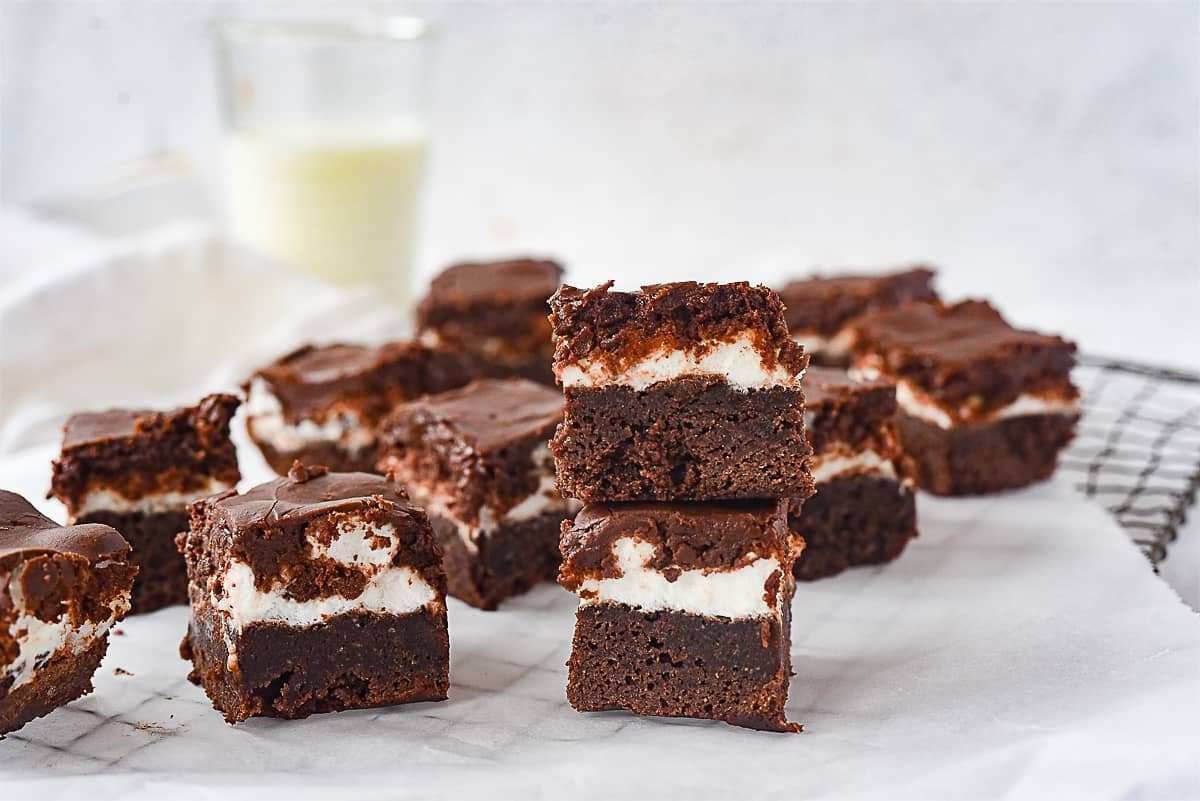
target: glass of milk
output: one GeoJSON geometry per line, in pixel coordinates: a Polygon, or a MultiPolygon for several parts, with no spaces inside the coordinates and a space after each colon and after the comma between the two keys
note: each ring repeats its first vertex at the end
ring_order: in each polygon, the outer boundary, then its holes
{"type": "Polygon", "coordinates": [[[231,235],[243,244],[339,285],[371,285],[399,304],[409,302],[418,210],[427,142],[426,113],[428,38],[425,22],[408,16],[344,21],[228,21],[217,26],[226,137],[226,212],[231,235]]]}

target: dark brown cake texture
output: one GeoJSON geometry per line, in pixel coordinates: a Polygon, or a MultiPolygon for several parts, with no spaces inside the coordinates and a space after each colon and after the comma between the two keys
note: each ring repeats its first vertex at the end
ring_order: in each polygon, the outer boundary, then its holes
{"type": "Polygon", "coordinates": [[[911,302],[936,302],[939,297],[931,285],[936,273],[927,267],[920,266],[878,275],[848,274],[829,276],[816,275],[807,279],[792,281],[780,289],[779,293],[786,307],[786,319],[792,336],[804,345],[816,365],[845,366],[849,364],[852,347],[848,325],[868,312],[890,309],[911,302]]]}
{"type": "Polygon", "coordinates": [[[637,714],[705,718],[768,731],[799,731],[801,727],[786,720],[785,707],[790,676],[790,606],[794,589],[793,564],[804,544],[787,530],[785,500],[699,504],[638,503],[589,505],[562,527],[560,584],[581,596],[569,669],[567,692],[569,703],[579,711],[627,710],[637,714]]]}
{"type": "Polygon", "coordinates": [[[552,370],[553,346],[548,319],[548,300],[561,283],[563,269],[556,261],[522,258],[502,261],[462,263],[449,267],[433,279],[429,291],[417,307],[417,325],[423,341],[459,349],[475,356],[489,377],[517,376],[551,385],[555,382],[552,370]]]}
{"type": "Polygon", "coordinates": [[[244,388],[247,395],[247,431],[271,467],[280,475],[286,474],[295,459],[341,471],[373,471],[378,457],[375,429],[384,416],[398,404],[425,394],[441,392],[467,384],[478,371],[472,357],[457,351],[410,342],[395,341],[376,346],[351,344],[307,345],[258,370],[244,388]]]}
{"type": "Polygon", "coordinates": [[[107,649],[108,632],[129,610],[130,594],[137,567],[128,560],[130,546],[114,528],[98,524],[60,526],[39,513],[28,501],[15,493],[0,490],[0,737],[92,691],[91,679],[107,649]]]}
{"type": "Polygon", "coordinates": [[[710,284],[687,282],[643,287],[640,292],[613,292],[611,282],[587,291],[564,285],[551,299],[551,320],[556,341],[555,370],[567,398],[564,419],[551,443],[562,494],[585,501],[698,500],[789,497],[801,500],[812,493],[806,465],[811,452],[804,435],[801,378],[808,361],[802,347],[790,338],[779,297],[769,289],[744,283],[710,284]]]}
{"type": "Polygon", "coordinates": [[[1070,380],[1076,346],[1063,338],[1011,327],[986,301],[969,300],[951,305],[914,304],[865,316],[853,325],[855,342],[855,374],[869,378],[882,377],[896,382],[899,407],[898,430],[902,448],[919,487],[938,495],[981,494],[1024,486],[1049,477],[1055,469],[1058,453],[1071,441],[1079,415],[1079,392],[1070,380]]]}
{"type": "Polygon", "coordinates": [[[256,715],[298,719],[315,713],[444,699],[448,689],[448,644],[441,554],[424,512],[409,502],[402,489],[381,476],[363,473],[333,473],[296,463],[288,475],[240,494],[231,492],[192,504],[190,530],[177,538],[188,565],[191,619],[180,653],[194,665],[189,678],[203,689],[230,723],[256,715]]]}
{"type": "Polygon", "coordinates": [[[60,458],[54,462],[50,495],[66,504],[69,523],[101,523],[118,529],[133,548],[132,560],[140,568],[133,589],[132,612],[150,612],[165,606],[187,603],[187,581],[184,561],[174,546],[175,535],[187,528],[187,504],[193,500],[233,488],[240,478],[235,448],[230,438],[230,422],[241,402],[233,395],[214,393],[193,406],[164,411],[118,409],[72,415],[65,424],[60,458]]]}
{"type": "Polygon", "coordinates": [[[383,459],[379,467],[407,487],[414,500],[425,508],[443,549],[450,594],[474,606],[491,610],[506,598],[523,593],[540,581],[553,580],[559,564],[558,541],[560,523],[579,508],[559,495],[547,443],[562,416],[563,398],[557,391],[523,379],[485,379],[453,391],[416,400],[398,407],[380,427],[383,459]]]}
{"type": "Polygon", "coordinates": [[[841,368],[809,367],[804,379],[806,399],[806,431],[814,449],[812,471],[816,495],[792,509],[788,525],[807,543],[803,556],[796,561],[795,576],[804,581],[833,575],[851,566],[885,563],[896,558],[917,533],[915,498],[908,481],[902,478],[901,456],[896,431],[897,408],[894,384],[883,380],[855,381],[841,368]]]}

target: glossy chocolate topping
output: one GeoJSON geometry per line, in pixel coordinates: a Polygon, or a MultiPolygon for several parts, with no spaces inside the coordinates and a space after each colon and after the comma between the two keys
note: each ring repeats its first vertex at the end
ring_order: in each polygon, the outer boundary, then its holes
{"type": "Polygon", "coordinates": [[[825,336],[834,336],[845,323],[869,311],[886,309],[910,302],[934,302],[939,298],[931,285],[935,272],[927,268],[919,267],[903,271],[879,275],[845,275],[825,277],[817,276],[804,280],[793,281],[778,291],[787,308],[786,319],[793,334],[812,332],[825,336]]]}
{"type": "Polygon", "coordinates": [[[116,530],[108,526],[97,524],[85,524],[69,526],[60,526],[37,511],[27,500],[16,493],[0,490],[0,563],[7,561],[10,557],[25,558],[41,554],[75,554],[93,562],[118,557],[122,558],[130,551],[130,546],[116,530]]]}
{"type": "Polygon", "coordinates": [[[555,291],[561,282],[563,268],[555,261],[524,258],[500,261],[457,264],[447,268],[432,280],[428,298],[430,304],[468,305],[476,303],[495,305],[532,300],[543,304],[555,291]]]}
{"type": "Polygon", "coordinates": [[[771,289],[742,282],[725,284],[686,282],[646,286],[638,292],[611,291],[612,281],[587,291],[564,285],[551,298],[551,321],[556,341],[555,366],[563,367],[583,359],[600,360],[616,371],[661,350],[698,351],[714,343],[727,342],[748,335],[765,368],[772,369],[779,363],[795,374],[808,364],[802,348],[791,340],[779,296],[771,289]]]}
{"type": "Polygon", "coordinates": [[[219,518],[237,530],[261,524],[274,525],[358,508],[365,499],[378,499],[401,509],[410,509],[407,495],[401,487],[381,476],[367,473],[331,473],[318,466],[293,468],[289,475],[257,486],[241,494],[232,491],[196,502],[192,510],[206,509],[210,518],[219,518]]]}
{"type": "Polygon", "coordinates": [[[654,545],[656,550],[651,567],[660,570],[673,566],[683,569],[707,568],[718,569],[738,567],[752,557],[776,557],[789,571],[794,554],[786,523],[787,501],[771,501],[711,503],[649,503],[589,504],[571,521],[564,522],[561,547],[565,561],[559,582],[573,590],[586,577],[620,575],[611,549],[617,539],[631,537],[654,545]]]}

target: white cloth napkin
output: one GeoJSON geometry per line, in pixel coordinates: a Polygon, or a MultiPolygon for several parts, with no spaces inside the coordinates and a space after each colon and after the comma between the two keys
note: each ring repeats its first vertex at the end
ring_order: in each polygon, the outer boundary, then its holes
{"type": "MultiPolygon", "coordinates": [[[[96,692],[0,741],[0,798],[308,798],[350,794],[358,798],[729,798],[733,797],[1056,798],[1194,797],[1200,794],[1200,619],[1182,605],[1104,512],[1056,481],[1023,491],[979,499],[919,499],[921,535],[897,562],[798,587],[794,608],[793,681],[788,713],[807,728],[800,735],[765,734],[713,723],[576,713],[565,704],[564,690],[574,597],[549,584],[488,614],[451,601],[452,690],[448,702],[318,716],[298,722],[255,720],[231,728],[186,679],[187,666],[176,653],[187,615],[180,607],[126,620],[95,680],[96,692]]],[[[307,338],[376,337],[403,329],[403,319],[358,294],[329,290],[242,254],[197,231],[177,231],[125,249],[34,294],[0,306],[4,352],[0,407],[0,486],[20,492],[61,520],[61,509],[43,500],[62,415],[76,408],[185,401],[239,382],[252,366],[307,338]]],[[[238,432],[246,485],[266,477],[266,468],[238,432]]]]}

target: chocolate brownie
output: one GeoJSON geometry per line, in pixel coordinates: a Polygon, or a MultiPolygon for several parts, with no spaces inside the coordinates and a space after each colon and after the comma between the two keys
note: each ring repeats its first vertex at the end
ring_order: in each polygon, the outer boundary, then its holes
{"type": "Polygon", "coordinates": [[[790,607],[794,589],[793,564],[804,543],[788,533],[785,501],[758,501],[696,504],[640,503],[589,505],[562,526],[560,583],[580,596],[567,688],[568,701],[579,711],[627,710],[638,714],[715,719],[741,726],[772,731],[798,731],[801,727],[786,720],[785,708],[790,677],[790,607]]]}
{"type": "Polygon", "coordinates": [[[869,378],[882,377],[895,382],[900,411],[897,424],[901,446],[920,487],[938,495],[979,494],[1024,486],[1052,475],[1060,451],[1071,440],[1079,414],[1079,392],[1070,380],[1076,346],[1064,338],[1013,328],[988,302],[970,300],[951,305],[914,304],[865,316],[852,326],[855,340],[855,374],[869,378]]]}
{"type": "Polygon", "coordinates": [[[418,328],[424,341],[450,346],[475,355],[489,377],[517,376],[553,385],[554,378],[551,368],[553,348],[548,320],[548,300],[561,283],[563,268],[554,261],[524,258],[502,261],[457,264],[448,268],[433,279],[428,293],[417,307],[418,328]]]}
{"type": "Polygon", "coordinates": [[[778,291],[787,308],[786,317],[792,336],[804,345],[814,363],[833,366],[844,366],[849,363],[852,346],[848,324],[868,312],[893,308],[911,302],[935,302],[939,299],[932,285],[935,272],[925,267],[914,267],[906,270],[876,275],[842,275],[823,277],[819,275],[787,284],[778,291]]]}
{"type": "Polygon", "coordinates": [[[130,546],[113,527],[89,523],[62,527],[40,514],[28,501],[15,493],[0,490],[0,737],[92,691],[91,679],[106,651],[110,629],[129,610],[131,587],[138,568],[129,561],[130,546]]]}
{"type": "Polygon", "coordinates": [[[399,341],[376,346],[344,344],[306,345],[256,372],[244,388],[247,394],[247,430],[270,466],[279,474],[286,474],[295,459],[344,471],[373,471],[377,460],[376,426],[397,404],[428,393],[436,393],[464,385],[474,377],[478,367],[468,355],[452,350],[399,341]]]}
{"type": "Polygon", "coordinates": [[[416,400],[398,407],[379,428],[384,457],[379,467],[408,488],[414,500],[425,508],[443,549],[450,594],[474,606],[491,610],[506,598],[522,593],[541,581],[554,579],[559,564],[558,541],[560,523],[579,508],[559,495],[547,442],[562,417],[562,395],[542,385],[522,379],[485,379],[453,391],[416,400]]]}
{"type": "Polygon", "coordinates": [[[804,556],[796,562],[796,578],[808,580],[829,576],[855,565],[876,564],[896,559],[916,532],[915,498],[908,479],[902,478],[900,449],[896,433],[895,385],[884,380],[858,381],[837,368],[809,367],[804,380],[806,399],[806,431],[813,448],[812,471],[816,494],[802,504],[794,504],[788,525],[806,541],[804,556]]]}
{"type": "Polygon", "coordinates": [[[316,713],[446,698],[448,687],[448,644],[441,554],[424,512],[409,502],[402,489],[380,476],[363,473],[328,473],[324,467],[305,467],[297,462],[288,475],[239,494],[233,491],[192,504],[189,530],[177,537],[188,566],[191,619],[180,653],[194,664],[189,678],[203,689],[230,723],[254,716],[301,718],[316,713]]]}
{"type": "Polygon", "coordinates": [[[187,528],[187,505],[193,500],[233,488],[240,478],[235,447],[230,438],[230,422],[240,402],[234,395],[218,394],[205,397],[196,405],[163,412],[121,409],[72,415],[65,424],[61,454],[53,466],[51,493],[66,505],[69,523],[103,523],[120,531],[133,548],[132,560],[139,568],[133,591],[132,612],[145,613],[170,605],[187,603],[186,567],[174,544],[175,535],[187,528]]]}
{"type": "Polygon", "coordinates": [[[678,283],[644,287],[640,292],[612,292],[610,283],[587,291],[564,285],[550,301],[556,346],[555,370],[566,396],[565,416],[550,446],[556,461],[559,487],[565,495],[588,502],[650,500],[705,500],[788,497],[802,499],[812,493],[807,467],[810,449],[804,435],[801,377],[808,362],[802,347],[789,337],[780,300],[772,290],[743,283],[722,284],[678,283]]]}

